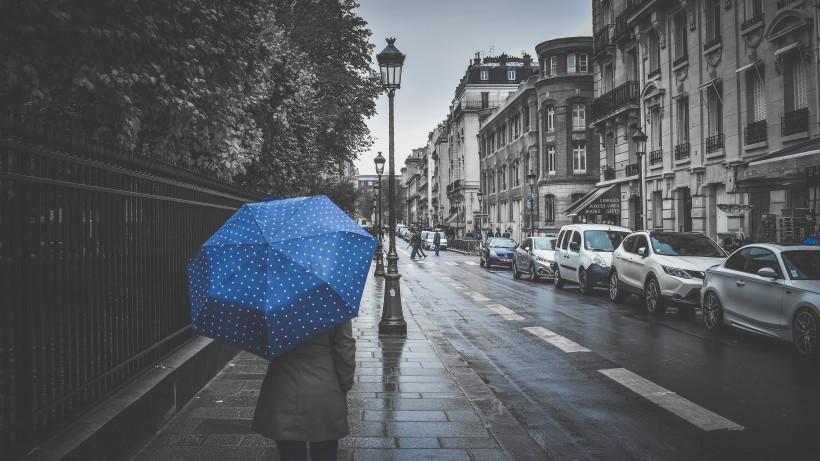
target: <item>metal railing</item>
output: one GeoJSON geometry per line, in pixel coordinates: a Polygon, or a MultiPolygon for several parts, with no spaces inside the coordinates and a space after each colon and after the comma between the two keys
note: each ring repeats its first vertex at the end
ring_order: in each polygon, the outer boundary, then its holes
{"type": "Polygon", "coordinates": [[[602,52],[606,50],[612,44],[612,32],[613,26],[607,23],[602,29],[595,33],[594,38],[594,54],[597,55],[602,52]]]}
{"type": "Polygon", "coordinates": [[[39,442],[57,431],[192,338],[186,263],[197,248],[245,202],[260,199],[256,195],[193,172],[134,155],[110,145],[93,142],[73,130],[47,126],[4,113],[0,117],[0,300],[0,359],[5,364],[0,371],[0,452],[13,459],[29,451],[39,442]]]}
{"type": "Polygon", "coordinates": [[[706,138],[706,153],[712,153],[718,151],[724,148],[725,143],[724,142],[724,133],[720,133],[706,138]]]}
{"type": "Polygon", "coordinates": [[[661,69],[659,66],[659,68],[652,70],[648,73],[647,78],[650,79],[661,75],[661,69]]]}
{"type": "Polygon", "coordinates": [[[688,62],[688,55],[683,55],[673,60],[673,67],[676,67],[683,64],[688,62]]]}
{"type": "Polygon", "coordinates": [[[637,176],[640,172],[640,163],[634,163],[626,165],[625,170],[625,175],[628,177],[633,176],[637,176]]]}
{"type": "Polygon", "coordinates": [[[747,125],[744,129],[744,144],[747,145],[762,142],[767,140],[767,122],[766,119],[754,122],[747,125]]]}
{"type": "Polygon", "coordinates": [[[633,104],[639,104],[639,81],[627,81],[593,101],[591,108],[591,118],[595,120],[623,107],[633,104]]]}
{"type": "Polygon", "coordinates": [[[787,112],[785,114],[781,119],[781,135],[783,136],[800,133],[808,131],[809,108],[802,108],[793,111],[787,112]]]}
{"type": "Polygon", "coordinates": [[[455,240],[448,240],[448,249],[461,252],[468,255],[478,255],[479,253],[481,242],[480,240],[458,239],[459,240],[453,239],[455,240]]]}
{"type": "Polygon", "coordinates": [[[713,39],[706,42],[703,46],[703,50],[705,51],[710,49],[722,43],[722,39],[721,36],[718,36],[713,39]]]}
{"type": "Polygon", "coordinates": [[[654,165],[661,164],[663,160],[663,153],[662,149],[658,149],[648,153],[649,161],[649,165],[654,165]]]}
{"type": "Polygon", "coordinates": [[[758,13],[750,19],[743,22],[740,27],[741,31],[742,31],[754,25],[763,21],[763,15],[762,13],[758,13]]]}
{"type": "Polygon", "coordinates": [[[690,142],[685,142],[675,146],[675,153],[674,151],[675,160],[682,160],[690,158],[690,142]]]}

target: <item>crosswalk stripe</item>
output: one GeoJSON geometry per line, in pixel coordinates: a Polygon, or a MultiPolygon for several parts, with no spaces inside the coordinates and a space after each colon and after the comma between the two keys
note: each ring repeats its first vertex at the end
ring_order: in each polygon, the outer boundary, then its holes
{"type": "Polygon", "coordinates": [[[465,261],[464,264],[475,266],[479,265],[479,263],[472,261],[465,261]]]}
{"type": "Polygon", "coordinates": [[[506,320],[511,321],[523,321],[524,317],[521,316],[510,309],[500,304],[487,304],[486,306],[493,311],[501,316],[506,320]]]}
{"type": "Polygon", "coordinates": [[[452,261],[447,261],[444,263],[450,265],[454,266],[458,266],[459,264],[459,263],[452,261]]]}
{"type": "Polygon", "coordinates": [[[567,353],[582,352],[591,352],[590,350],[568,339],[542,327],[525,327],[524,330],[546,341],[556,347],[567,353]]]}
{"type": "Polygon", "coordinates": [[[491,299],[481,294],[476,292],[469,291],[465,293],[475,301],[481,302],[490,300],[491,299]]]}
{"type": "Polygon", "coordinates": [[[725,429],[732,430],[744,430],[744,427],[710,411],[624,368],[599,370],[599,372],[610,378],[632,391],[684,419],[703,430],[708,431],[725,429]]]}

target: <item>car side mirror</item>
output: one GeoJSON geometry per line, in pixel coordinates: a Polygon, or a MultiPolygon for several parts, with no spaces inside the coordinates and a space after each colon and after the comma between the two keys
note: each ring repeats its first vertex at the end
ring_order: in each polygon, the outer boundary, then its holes
{"type": "Polygon", "coordinates": [[[570,251],[577,252],[579,252],[580,248],[580,245],[576,242],[571,242],[569,246],[570,251]]]}
{"type": "Polygon", "coordinates": [[[642,257],[646,257],[647,255],[647,249],[644,247],[642,247],[638,249],[638,253],[637,254],[642,257]]]}
{"type": "Polygon", "coordinates": [[[777,273],[773,268],[769,267],[766,267],[762,268],[757,271],[757,275],[767,278],[772,278],[776,279],[780,277],[778,275],[777,273]]]}

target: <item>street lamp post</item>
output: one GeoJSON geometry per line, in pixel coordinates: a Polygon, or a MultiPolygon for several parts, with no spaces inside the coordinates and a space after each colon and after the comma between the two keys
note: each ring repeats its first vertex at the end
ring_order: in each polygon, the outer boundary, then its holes
{"type": "Polygon", "coordinates": [[[534,218],[535,198],[533,194],[533,190],[535,183],[537,177],[531,169],[527,175],[527,182],[529,186],[530,190],[529,202],[530,208],[530,236],[534,238],[534,218]]]}
{"type": "Polygon", "coordinates": [[[645,154],[647,137],[642,131],[640,127],[638,127],[637,131],[633,134],[632,139],[636,147],[636,155],[638,162],[638,182],[639,200],[641,215],[640,223],[641,229],[646,229],[645,220],[644,197],[642,174],[643,166],[643,162],[642,160],[645,154]]]}
{"type": "Polygon", "coordinates": [[[381,192],[382,188],[381,177],[384,171],[385,160],[380,151],[374,160],[374,161],[378,178],[378,228],[377,233],[378,239],[377,252],[376,250],[377,258],[376,267],[374,275],[379,276],[385,276],[385,271],[383,261],[383,246],[381,210],[381,192]]]}
{"type": "Polygon", "coordinates": [[[483,231],[482,227],[483,223],[483,210],[482,203],[484,195],[484,193],[480,191],[477,194],[477,196],[479,204],[479,221],[478,230],[481,234],[483,237],[483,231]]]}
{"type": "Polygon", "coordinates": [[[388,266],[385,276],[386,283],[384,297],[382,317],[379,323],[379,333],[392,333],[407,334],[407,325],[403,316],[400,289],[400,276],[397,266],[398,256],[395,244],[396,239],[395,232],[396,223],[394,187],[395,179],[394,144],[394,99],[395,91],[400,88],[402,68],[405,57],[394,45],[395,38],[387,38],[387,47],[376,56],[380,69],[383,88],[387,90],[389,103],[389,233],[390,242],[387,258],[388,266]]]}

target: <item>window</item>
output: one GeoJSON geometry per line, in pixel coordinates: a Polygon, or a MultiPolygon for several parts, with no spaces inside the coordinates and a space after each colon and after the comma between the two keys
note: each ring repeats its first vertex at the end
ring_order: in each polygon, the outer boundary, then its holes
{"type": "Polygon", "coordinates": [[[551,105],[546,107],[546,127],[548,132],[554,132],[555,130],[554,120],[555,116],[555,111],[554,106],[551,105]]]}
{"type": "Polygon", "coordinates": [[[524,108],[523,130],[525,133],[530,131],[530,108],[527,104],[524,108]]]}
{"type": "Polygon", "coordinates": [[[744,21],[748,21],[760,16],[763,14],[762,5],[762,0],[744,0],[744,21]]]}
{"type": "Polygon", "coordinates": [[[504,166],[501,169],[500,175],[501,185],[500,190],[506,190],[507,188],[507,168],[508,167],[504,166]]]}
{"type": "Polygon", "coordinates": [[[489,108],[489,92],[481,92],[481,107],[484,109],[489,108]]]}
{"type": "Polygon", "coordinates": [[[653,227],[657,229],[663,228],[663,200],[661,191],[656,191],[652,193],[652,199],[653,215],[652,213],[653,227]]]}
{"type": "Polygon", "coordinates": [[[635,238],[631,248],[631,253],[638,254],[640,249],[644,249],[645,253],[643,254],[648,254],[648,250],[649,246],[645,235],[639,233],[635,238]]]}
{"type": "Polygon", "coordinates": [[[572,124],[573,130],[586,130],[585,113],[585,106],[582,104],[572,104],[572,124]]]}
{"type": "Polygon", "coordinates": [[[639,76],[638,68],[638,62],[637,49],[632,47],[627,53],[627,79],[630,81],[637,81],[639,76]]]}
{"type": "Polygon", "coordinates": [[[491,174],[490,172],[490,180],[492,187],[491,193],[496,193],[496,189],[495,174],[493,171],[491,174]]]}
{"type": "Polygon", "coordinates": [[[647,34],[647,39],[649,59],[648,72],[648,76],[651,77],[660,70],[660,47],[659,38],[657,34],[654,30],[650,30],[647,34]]]}
{"type": "Polygon", "coordinates": [[[730,257],[729,257],[724,266],[727,269],[738,271],[743,271],[746,264],[746,261],[751,250],[751,248],[745,248],[735,253],[730,257]]]}
{"type": "Polygon", "coordinates": [[[677,118],[676,122],[677,136],[677,144],[680,145],[687,143],[689,140],[688,136],[689,132],[689,113],[688,98],[679,98],[677,101],[677,118]]]}
{"type": "Polygon", "coordinates": [[[633,249],[634,247],[635,242],[637,239],[637,235],[633,234],[624,239],[622,243],[623,250],[630,253],[634,253],[633,249]]]}
{"type": "Polygon", "coordinates": [[[513,165],[513,183],[515,187],[520,186],[520,161],[515,161],[513,165]]]}
{"type": "Polygon", "coordinates": [[[555,146],[551,145],[546,147],[547,153],[547,165],[549,174],[556,174],[555,165],[555,146]]]}
{"type": "Polygon", "coordinates": [[[555,222],[555,199],[554,195],[546,195],[544,200],[545,206],[545,218],[546,222],[555,222]]]}
{"type": "Polygon", "coordinates": [[[650,116],[651,123],[650,130],[650,146],[652,151],[657,150],[662,148],[661,141],[662,143],[662,126],[660,113],[660,109],[656,107],[650,110],[650,116]]]}
{"type": "Polygon", "coordinates": [[[720,85],[713,83],[707,87],[708,95],[707,104],[709,124],[708,133],[711,137],[722,133],[723,114],[722,109],[722,98],[720,94],[720,85]]]}
{"type": "Polygon", "coordinates": [[[485,81],[489,79],[489,72],[486,70],[482,70],[480,73],[480,79],[483,81],[485,81]]]}
{"type": "Polygon", "coordinates": [[[576,244],[578,249],[573,252],[577,252],[580,250],[581,244],[581,234],[577,231],[573,233],[570,243],[572,244],[576,244]]]}
{"type": "Polygon", "coordinates": [[[784,72],[783,76],[784,86],[784,97],[785,111],[788,112],[807,107],[807,91],[806,68],[800,50],[794,50],[787,53],[784,57],[784,72]]]}
{"type": "Polygon", "coordinates": [[[747,109],[748,123],[765,120],[766,118],[766,95],[762,69],[760,67],[754,68],[754,67],[746,72],[746,87],[747,109]]]}
{"type": "Polygon", "coordinates": [[[586,150],[585,143],[573,143],[573,173],[586,173],[586,150]]]}
{"type": "Polygon", "coordinates": [[[744,272],[755,274],[762,268],[769,268],[774,269],[777,274],[781,277],[781,270],[776,256],[770,251],[762,248],[752,247],[745,264],[744,272]]]}
{"type": "Polygon", "coordinates": [[[707,0],[705,7],[706,23],[707,27],[706,34],[706,42],[721,38],[721,27],[720,22],[721,8],[720,4],[722,0],[707,0]]]}
{"type": "MultiPolygon", "coordinates": [[[[604,138],[604,146],[606,158],[606,165],[608,168],[612,168],[614,173],[615,161],[615,139],[616,137],[614,133],[611,132],[606,134],[604,138]]],[[[614,177],[604,178],[607,179],[614,179],[614,177]]]]}
{"type": "Polygon", "coordinates": [[[557,65],[558,57],[556,56],[551,56],[550,59],[550,76],[554,76],[557,75],[557,65]]]}
{"type": "Polygon", "coordinates": [[[576,54],[574,53],[569,53],[567,56],[567,73],[575,73],[577,72],[576,61],[576,54]]]}
{"type": "Polygon", "coordinates": [[[516,70],[508,70],[507,74],[508,78],[508,80],[512,81],[516,80],[516,70]]]}
{"type": "Polygon", "coordinates": [[[685,15],[683,11],[679,11],[673,16],[674,45],[675,59],[679,59],[688,55],[687,44],[688,35],[687,34],[687,28],[685,15]]]}
{"type": "Polygon", "coordinates": [[[614,89],[614,71],[613,64],[609,63],[604,67],[602,85],[603,89],[603,93],[607,93],[614,89]]]}
{"type": "Polygon", "coordinates": [[[584,53],[580,53],[582,54],[578,54],[578,72],[583,73],[587,73],[588,71],[588,55],[584,53]]]}

